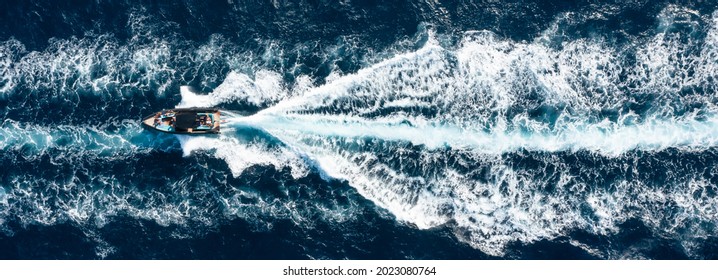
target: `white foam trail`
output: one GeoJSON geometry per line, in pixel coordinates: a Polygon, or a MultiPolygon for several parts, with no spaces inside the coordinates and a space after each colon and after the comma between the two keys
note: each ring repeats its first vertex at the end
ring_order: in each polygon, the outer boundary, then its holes
{"type": "MultiPolygon", "coordinates": [[[[227,125],[250,125],[265,130],[293,148],[310,156],[330,176],[347,180],[359,193],[402,220],[423,229],[451,223],[458,238],[489,254],[503,255],[508,244],[554,238],[576,228],[600,235],[616,234],[621,223],[633,218],[639,219],[659,234],[696,233],[686,240],[716,235],[715,227],[705,228],[718,218],[718,201],[711,193],[710,175],[665,173],[666,184],[636,178],[646,167],[620,158],[630,150],[657,151],[670,148],[692,151],[708,151],[718,146],[718,109],[715,105],[718,35],[718,11],[709,19],[694,16],[696,12],[670,6],[659,15],[662,25],[705,24],[706,39],[698,43],[672,28],[659,29],[652,38],[617,48],[599,38],[575,40],[554,48],[543,43],[547,38],[528,43],[508,41],[488,32],[467,32],[457,46],[442,46],[433,39],[418,51],[400,54],[347,76],[334,75],[327,84],[290,93],[282,86],[273,95],[248,91],[221,91],[228,95],[209,95],[210,102],[217,105],[230,100],[269,100],[277,103],[253,116],[237,118],[227,125]],[[503,160],[505,154],[521,150],[547,152],[535,169],[515,170],[503,160]],[[607,166],[572,166],[551,151],[592,151],[578,155],[605,159],[607,166]],[[598,176],[607,169],[627,176],[605,182],[606,186],[594,186],[580,180],[580,176],[598,176]],[[542,118],[542,107],[550,111],[542,118]]],[[[267,153],[262,147],[247,153],[267,153]]],[[[223,156],[231,165],[235,158],[223,156]]],[[[270,158],[257,161],[273,164],[270,158]]],[[[289,158],[288,154],[280,153],[279,158],[289,158]]]]}
{"type": "Polygon", "coordinates": [[[484,131],[474,128],[461,128],[456,126],[431,124],[425,120],[397,118],[385,118],[370,120],[347,116],[300,115],[286,115],[280,116],[261,113],[251,116],[231,119],[227,125],[240,124],[249,125],[262,128],[276,135],[314,135],[331,137],[358,138],[372,138],[390,141],[405,141],[417,145],[424,145],[430,149],[449,147],[457,149],[469,149],[475,152],[498,155],[523,149],[531,151],[547,151],[547,152],[588,150],[603,154],[617,156],[633,149],[648,150],[659,150],[673,147],[696,148],[709,148],[718,145],[718,118],[712,117],[702,121],[691,120],[653,121],[646,123],[626,126],[606,121],[596,124],[571,124],[564,128],[548,130],[537,124],[521,131],[484,131]],[[405,124],[408,122],[416,125],[405,124]]]}
{"type": "MultiPolygon", "coordinates": [[[[314,137],[310,134],[298,133],[279,134],[281,140],[312,155],[319,165],[329,176],[346,180],[362,195],[393,214],[397,220],[409,223],[425,230],[451,222],[459,238],[488,254],[503,255],[508,244],[517,241],[528,243],[564,235],[566,230],[578,228],[602,235],[612,235],[618,232],[618,225],[632,218],[639,218],[660,232],[669,232],[685,227],[695,228],[697,236],[710,236],[714,233],[700,226],[700,222],[689,222],[685,220],[711,222],[718,218],[718,200],[705,191],[707,182],[689,175],[687,181],[681,180],[686,174],[665,174],[668,185],[624,179],[613,181],[608,191],[578,180],[571,173],[568,165],[551,156],[542,159],[546,165],[557,167],[560,178],[557,183],[545,177],[553,172],[544,173],[543,169],[517,171],[505,165],[500,158],[470,151],[421,150],[417,153],[408,152],[401,146],[374,145],[371,149],[352,149],[354,143],[360,146],[368,144],[361,141],[335,140],[324,136],[314,137]],[[484,173],[481,169],[465,171],[472,162],[481,162],[478,166],[490,169],[484,173]],[[669,216],[662,205],[674,205],[675,216],[669,216]],[[693,197],[693,193],[700,193],[700,198],[693,197]],[[404,168],[421,171],[406,172],[404,168]],[[587,216],[587,211],[595,217],[587,216]],[[546,188],[554,190],[547,193],[546,188]],[[479,176],[475,173],[487,174],[479,176]]],[[[639,168],[618,162],[618,165],[578,167],[590,171],[596,168],[603,170],[623,170],[627,173],[639,173],[639,168]]]]}
{"type": "Polygon", "coordinates": [[[247,168],[257,165],[262,165],[273,166],[277,168],[291,167],[291,171],[294,178],[298,178],[306,176],[309,168],[299,154],[285,147],[270,147],[263,143],[241,141],[235,138],[223,135],[216,137],[178,136],[185,156],[197,151],[211,151],[215,156],[224,160],[228,163],[230,169],[235,177],[240,176],[247,168]]]}
{"type": "Polygon", "coordinates": [[[144,137],[142,128],[133,120],[127,120],[117,123],[119,129],[113,133],[94,127],[82,127],[67,125],[60,125],[53,127],[49,127],[6,120],[0,127],[0,151],[20,151],[24,157],[33,158],[49,153],[53,158],[81,158],[89,156],[111,158],[117,160],[133,157],[138,153],[148,153],[154,148],[164,149],[162,141],[167,138],[156,138],[144,137]]]}
{"type": "Polygon", "coordinates": [[[265,106],[276,102],[287,96],[287,90],[284,88],[281,76],[274,72],[261,70],[254,74],[256,78],[252,79],[247,75],[234,72],[230,72],[223,83],[213,91],[207,95],[203,95],[191,92],[188,87],[182,86],[180,92],[183,100],[177,106],[178,108],[191,107],[212,107],[223,103],[227,103],[235,101],[242,102],[257,106],[265,106]]]}
{"type": "Polygon", "coordinates": [[[213,100],[211,96],[198,94],[192,91],[189,86],[181,86],[180,88],[181,102],[175,107],[178,108],[201,107],[212,107],[219,103],[217,103],[216,99],[213,100]]]}

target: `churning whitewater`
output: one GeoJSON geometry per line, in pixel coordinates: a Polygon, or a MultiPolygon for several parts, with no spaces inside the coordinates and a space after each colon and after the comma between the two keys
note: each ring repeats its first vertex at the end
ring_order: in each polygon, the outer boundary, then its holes
{"type": "Polygon", "coordinates": [[[238,177],[249,164],[289,165],[298,177],[312,164],[333,178],[345,179],[363,195],[402,220],[423,229],[450,224],[458,238],[490,254],[503,255],[505,245],[513,241],[529,242],[556,237],[576,228],[598,234],[610,234],[629,218],[638,218],[664,234],[695,228],[699,236],[716,234],[701,227],[718,219],[718,200],[700,189],[713,188],[701,174],[679,182],[676,174],[669,174],[665,182],[654,182],[628,176],[639,172],[641,158],[669,151],[680,154],[713,153],[718,140],[718,121],[714,104],[718,57],[718,18],[714,15],[705,41],[696,46],[681,43],[679,34],[660,34],[639,45],[620,50],[611,49],[604,42],[583,40],[566,43],[560,51],[552,50],[540,41],[530,44],[501,40],[489,32],[467,32],[456,46],[441,47],[434,37],[416,52],[400,54],[352,74],[334,78],[326,84],[293,92],[267,85],[281,84],[276,75],[266,75],[252,84],[248,76],[231,72],[223,85],[205,97],[184,91],[182,106],[215,106],[238,99],[252,103],[274,104],[252,116],[230,119],[230,126],[248,126],[266,131],[286,145],[276,150],[250,151],[256,142],[241,143],[227,136],[211,146],[238,177]],[[582,173],[620,172],[627,177],[605,182],[606,190],[581,180],[582,173]],[[516,170],[512,159],[527,157],[540,161],[536,169],[516,170]],[[571,157],[584,157],[602,164],[569,167],[571,157]],[[674,204],[678,213],[666,216],[659,204],[674,204]],[[245,155],[262,158],[248,163],[245,155]],[[220,150],[241,150],[231,156],[220,150]],[[636,57],[631,63],[624,62],[628,56],[636,57]],[[305,154],[307,161],[297,160],[305,154]]]}
{"type": "MultiPolygon", "coordinates": [[[[0,163],[9,169],[0,182],[0,232],[9,243],[31,237],[33,232],[69,224],[80,237],[63,237],[91,247],[92,255],[67,253],[78,258],[238,258],[231,254],[212,255],[199,249],[211,240],[241,248],[242,258],[537,258],[563,256],[574,258],[716,258],[710,251],[718,234],[718,61],[718,11],[665,4],[650,17],[656,21],[641,32],[597,29],[589,35],[576,31],[621,13],[621,7],[558,13],[531,39],[508,36],[503,32],[419,23],[416,32],[380,47],[368,47],[362,36],[334,38],[328,46],[322,40],[284,45],[278,40],[256,40],[253,50],[217,34],[199,46],[186,39],[158,35],[177,27],[154,23],[146,10],[134,10],[128,18],[128,38],[88,32],[84,37],[52,38],[45,49],[32,50],[19,39],[10,38],[0,44],[0,97],[4,119],[0,127],[0,163]],[[176,136],[143,130],[134,118],[145,113],[173,107],[224,107],[222,134],[215,136],[176,136]],[[187,251],[131,254],[122,242],[123,227],[169,239],[158,243],[145,235],[148,251],[172,244],[188,247],[187,251]],[[250,243],[269,244],[279,239],[288,253],[257,253],[250,243]],[[435,247],[414,245],[414,239],[439,244],[435,247]],[[382,254],[381,245],[403,255],[382,254]],[[547,250],[561,253],[542,257],[547,250]]],[[[436,7],[447,17],[440,22],[451,21],[451,12],[436,7]]]]}

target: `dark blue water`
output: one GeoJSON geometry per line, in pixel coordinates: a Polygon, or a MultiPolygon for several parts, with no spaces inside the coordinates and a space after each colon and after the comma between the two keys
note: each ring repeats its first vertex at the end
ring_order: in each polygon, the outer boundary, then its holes
{"type": "Polygon", "coordinates": [[[652,259],[717,259],[718,232],[718,2],[709,1],[388,1],[226,1],[6,1],[0,4],[0,174],[0,259],[652,259]],[[140,116],[175,107],[212,106],[254,115],[228,114],[220,137],[180,137],[144,130],[139,124],[140,116]]]}

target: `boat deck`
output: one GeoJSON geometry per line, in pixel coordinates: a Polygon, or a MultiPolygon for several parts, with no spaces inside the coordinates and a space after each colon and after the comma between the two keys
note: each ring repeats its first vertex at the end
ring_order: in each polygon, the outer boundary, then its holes
{"type": "Polygon", "coordinates": [[[182,108],[176,109],[164,110],[146,117],[142,120],[142,124],[147,127],[163,132],[175,134],[215,134],[220,132],[221,114],[219,110],[210,108],[182,108]]]}

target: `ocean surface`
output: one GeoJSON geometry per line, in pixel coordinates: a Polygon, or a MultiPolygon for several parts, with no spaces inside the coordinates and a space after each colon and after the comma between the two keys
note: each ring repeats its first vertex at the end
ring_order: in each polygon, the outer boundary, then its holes
{"type": "Polygon", "coordinates": [[[183,1],[1,1],[0,10],[0,259],[718,259],[718,0],[532,1],[528,0],[438,1],[267,0],[183,1]],[[139,118],[162,109],[195,106],[217,107],[227,111],[221,135],[192,137],[162,134],[141,128],[139,118]]]}

